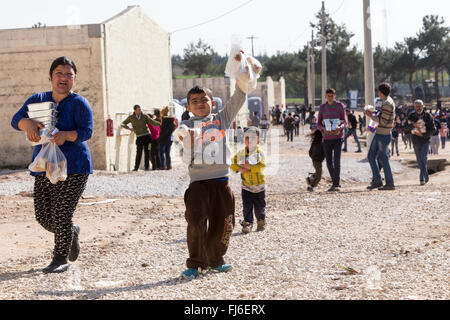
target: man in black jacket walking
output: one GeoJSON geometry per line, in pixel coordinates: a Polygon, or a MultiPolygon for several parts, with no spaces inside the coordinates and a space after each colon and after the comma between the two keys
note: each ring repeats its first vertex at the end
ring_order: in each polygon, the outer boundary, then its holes
{"type": "Polygon", "coordinates": [[[349,126],[348,125],[348,130],[344,137],[344,145],[343,152],[347,152],[347,140],[352,134],[354,138],[358,146],[358,150],[355,152],[360,153],[361,153],[361,147],[357,134],[357,126],[358,122],[356,118],[350,111],[351,110],[346,109],[346,113],[349,126]]]}

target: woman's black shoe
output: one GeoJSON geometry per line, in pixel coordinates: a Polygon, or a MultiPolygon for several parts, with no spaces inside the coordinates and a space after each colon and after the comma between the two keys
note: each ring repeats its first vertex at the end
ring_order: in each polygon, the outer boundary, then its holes
{"type": "Polygon", "coordinates": [[[56,256],[54,256],[49,266],[48,266],[42,270],[45,273],[61,273],[66,271],[69,267],[69,265],[66,257],[56,256]]]}

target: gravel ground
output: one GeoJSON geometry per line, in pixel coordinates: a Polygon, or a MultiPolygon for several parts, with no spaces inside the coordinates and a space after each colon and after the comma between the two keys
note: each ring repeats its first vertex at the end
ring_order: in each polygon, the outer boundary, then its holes
{"type": "MultiPolygon", "coordinates": [[[[0,299],[177,299],[196,300],[219,299],[290,299],[450,299],[449,236],[450,222],[447,208],[450,194],[448,172],[432,175],[432,182],[424,187],[418,187],[417,170],[406,167],[405,161],[392,161],[398,190],[391,192],[366,192],[365,187],[370,179],[369,164],[358,162],[362,155],[350,154],[343,155],[342,192],[337,194],[326,193],[328,172],[324,163],[325,178],[315,193],[306,192],[305,177],[313,169],[307,154],[307,143],[303,138],[291,144],[281,139],[280,151],[273,155],[272,162],[279,156],[279,164],[267,169],[277,173],[268,176],[267,197],[267,231],[243,235],[237,222],[225,259],[235,267],[231,272],[224,274],[209,273],[194,280],[183,280],[178,276],[184,269],[187,255],[186,228],[182,195],[188,184],[186,167],[175,157],[172,171],[140,172],[133,174],[114,174],[97,171],[90,179],[82,203],[87,204],[114,198],[113,202],[79,206],[74,219],[82,228],[80,239],[82,251],[78,259],[65,274],[45,275],[39,270],[50,261],[53,237],[34,222],[32,201],[29,196],[33,181],[25,171],[0,172],[0,205],[5,209],[0,212],[0,236],[2,243],[0,250],[0,299]],[[338,265],[353,267],[358,273],[352,274],[338,265]]],[[[236,221],[243,219],[238,175],[232,175],[231,183],[236,195],[236,221]]],[[[413,156],[410,151],[405,154],[405,160],[413,156]]],[[[351,142],[350,151],[355,147],[351,142]]]]}

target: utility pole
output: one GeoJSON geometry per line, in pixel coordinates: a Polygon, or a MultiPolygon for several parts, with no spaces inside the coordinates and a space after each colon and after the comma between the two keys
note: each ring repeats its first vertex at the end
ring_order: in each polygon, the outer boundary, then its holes
{"type": "Polygon", "coordinates": [[[311,103],[311,96],[312,98],[311,91],[311,52],[309,44],[307,47],[307,88],[307,100],[308,102],[306,106],[308,108],[311,103]]]}
{"type": "Polygon", "coordinates": [[[364,31],[364,36],[365,44],[364,49],[364,63],[365,85],[365,105],[373,105],[375,100],[374,69],[371,28],[370,0],[363,0],[364,31]]]}
{"type": "Polygon", "coordinates": [[[326,26],[325,15],[325,5],[323,0],[322,2],[322,17],[321,22],[322,30],[322,42],[321,40],[322,48],[322,92],[321,90],[322,98],[322,103],[326,102],[325,94],[327,87],[327,67],[326,46],[326,37],[325,30],[326,26]]]}
{"type": "Polygon", "coordinates": [[[250,39],[252,44],[252,54],[253,58],[255,56],[254,53],[254,39],[258,39],[258,37],[255,37],[253,34],[251,37],[247,37],[247,39],[250,39]]]}
{"type": "Polygon", "coordinates": [[[312,30],[311,50],[311,90],[312,95],[311,100],[312,98],[312,105],[314,111],[315,103],[315,62],[314,43],[314,31],[312,30]]]}

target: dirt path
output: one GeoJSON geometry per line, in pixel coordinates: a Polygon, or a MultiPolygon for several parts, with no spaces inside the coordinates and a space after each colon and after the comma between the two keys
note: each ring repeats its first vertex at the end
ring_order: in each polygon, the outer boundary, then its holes
{"type": "MultiPolygon", "coordinates": [[[[53,236],[40,227],[34,219],[32,198],[28,195],[0,196],[0,289],[0,299],[343,299],[450,299],[449,257],[450,223],[448,206],[450,197],[450,169],[433,175],[429,184],[423,187],[418,186],[418,169],[409,168],[395,177],[397,190],[387,193],[365,191],[366,183],[344,182],[341,194],[326,193],[328,184],[323,180],[316,193],[308,193],[304,189],[294,193],[288,183],[285,189],[271,189],[267,196],[268,227],[266,231],[242,236],[240,225],[236,225],[226,258],[234,267],[232,272],[225,274],[208,274],[192,281],[183,280],[178,277],[184,269],[187,255],[185,209],[182,197],[113,197],[90,197],[82,200],[74,219],[81,227],[81,255],[65,274],[45,275],[39,270],[51,260],[53,236]],[[337,265],[350,266],[359,272],[351,275],[337,265]],[[115,202],[82,205],[106,200],[115,202]]],[[[242,215],[240,193],[236,193],[237,223],[242,215]]],[[[291,150],[288,145],[281,151],[304,156],[306,150],[291,150]]],[[[362,157],[349,152],[343,158],[362,157]]],[[[405,161],[413,158],[413,154],[404,154],[405,161]]]]}

